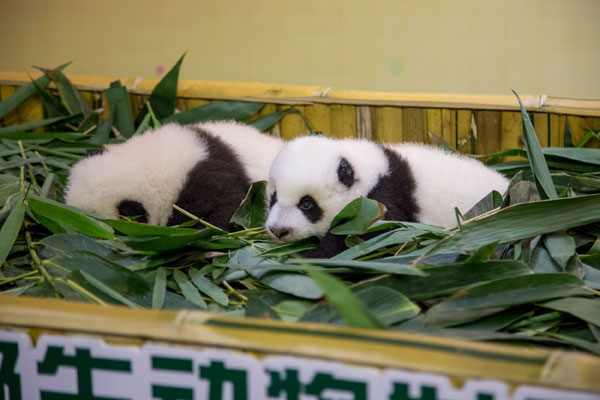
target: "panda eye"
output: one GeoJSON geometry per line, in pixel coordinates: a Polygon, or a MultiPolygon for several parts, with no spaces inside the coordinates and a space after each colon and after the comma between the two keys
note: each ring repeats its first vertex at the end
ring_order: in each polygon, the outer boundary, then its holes
{"type": "Polygon", "coordinates": [[[277,201],[277,194],[275,190],[271,196],[270,200],[269,207],[273,207],[273,206],[277,201]]]}
{"type": "Polygon", "coordinates": [[[299,205],[299,208],[304,211],[309,210],[312,208],[313,204],[311,201],[305,200],[306,201],[302,201],[299,205]]]}

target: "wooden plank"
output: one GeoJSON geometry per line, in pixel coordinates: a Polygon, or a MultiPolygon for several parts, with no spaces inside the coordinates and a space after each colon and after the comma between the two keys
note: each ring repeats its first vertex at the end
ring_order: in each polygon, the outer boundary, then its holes
{"type": "MultiPolygon", "coordinates": [[[[281,122],[281,137],[288,140],[300,136],[304,135],[308,132],[306,126],[302,120],[298,115],[291,114],[284,117],[281,122]]],[[[296,109],[305,115],[306,115],[306,106],[295,106],[296,109]]]]}
{"type": "MultiPolygon", "coordinates": [[[[585,127],[597,133],[600,132],[600,118],[589,117],[585,117],[585,127]]],[[[593,138],[587,142],[585,146],[585,147],[592,148],[600,148],[600,138],[593,138]]]]}
{"type": "MultiPolygon", "coordinates": [[[[18,115],[19,123],[23,123],[36,121],[44,119],[43,106],[41,102],[37,98],[33,97],[34,98],[30,98],[17,107],[17,111],[18,115]]],[[[35,130],[37,132],[42,132],[46,129],[42,127],[35,130]]]]}
{"type": "Polygon", "coordinates": [[[549,115],[542,113],[533,113],[533,122],[535,131],[541,146],[542,147],[549,147],[549,135],[550,137],[549,128],[549,115]]]}
{"type": "Polygon", "coordinates": [[[550,129],[549,146],[552,147],[563,147],[563,130],[559,126],[559,115],[553,114],[549,116],[549,131],[550,129]]]}
{"type": "MultiPolygon", "coordinates": [[[[14,125],[19,124],[19,117],[18,108],[5,115],[2,119],[3,124],[7,126],[8,125],[14,125]]],[[[0,87],[0,96],[2,100],[4,100],[10,97],[16,92],[17,88],[13,86],[6,86],[4,85],[0,87]]]]}
{"type": "Polygon", "coordinates": [[[403,133],[402,129],[403,119],[403,110],[399,107],[389,107],[386,106],[382,107],[372,107],[373,119],[373,140],[382,143],[398,143],[403,141],[403,133]]]}
{"type": "Polygon", "coordinates": [[[443,140],[442,115],[442,109],[426,109],[425,111],[426,119],[427,135],[434,135],[439,138],[443,140]]]}
{"type": "Polygon", "coordinates": [[[501,127],[502,113],[498,111],[477,111],[476,116],[477,135],[476,144],[476,153],[482,155],[497,152],[501,150],[502,140],[502,132],[501,127]]]}
{"type": "Polygon", "coordinates": [[[442,137],[445,142],[452,148],[456,149],[457,136],[456,135],[456,110],[444,109],[442,111],[442,137]]]}
{"type": "Polygon", "coordinates": [[[403,122],[402,124],[403,140],[408,142],[429,143],[426,130],[426,113],[424,109],[416,108],[404,108],[402,115],[403,122]]]}
{"type": "Polygon", "coordinates": [[[371,111],[371,106],[356,106],[356,137],[369,140],[373,140],[373,125],[371,111]]]}
{"type": "Polygon", "coordinates": [[[331,123],[329,136],[341,138],[356,137],[356,107],[352,105],[335,105],[330,105],[330,119],[331,123]]]}
{"type": "Polygon", "coordinates": [[[456,142],[458,151],[465,154],[471,154],[471,120],[472,116],[470,110],[457,110],[456,113],[456,132],[457,138],[456,142]]]}
{"type": "MultiPolygon", "coordinates": [[[[328,136],[333,136],[332,130],[332,126],[330,114],[330,106],[322,104],[306,105],[304,114],[310,125],[314,131],[321,132],[328,136]]],[[[298,119],[300,117],[294,117],[298,119]]]]}
{"type": "MultiPolygon", "coordinates": [[[[501,150],[515,149],[524,147],[522,121],[522,117],[520,112],[502,112],[502,118],[501,122],[502,126],[501,141],[501,150]]],[[[510,161],[521,160],[521,157],[515,156],[511,157],[505,157],[502,161],[510,161]]]]}

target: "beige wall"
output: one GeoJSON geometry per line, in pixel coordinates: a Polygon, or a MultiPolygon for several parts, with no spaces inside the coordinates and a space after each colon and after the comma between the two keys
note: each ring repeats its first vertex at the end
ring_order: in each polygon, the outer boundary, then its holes
{"type": "Polygon", "coordinates": [[[158,76],[157,67],[169,68],[184,51],[188,51],[182,70],[183,79],[267,82],[331,86],[340,88],[408,92],[507,94],[512,87],[521,93],[600,99],[600,0],[245,0],[146,0],[0,0],[0,70],[26,70],[30,65],[55,66],[68,60],[75,60],[66,72],[106,76],[158,76]]]}

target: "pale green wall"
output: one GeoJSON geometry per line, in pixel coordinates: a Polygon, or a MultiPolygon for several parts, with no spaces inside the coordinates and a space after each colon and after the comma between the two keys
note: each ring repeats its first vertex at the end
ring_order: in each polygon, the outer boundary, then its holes
{"type": "Polygon", "coordinates": [[[523,93],[573,97],[600,98],[600,0],[373,0],[365,1],[333,0],[181,0],[168,1],[148,0],[0,0],[0,69],[21,71],[32,65],[55,66],[68,60],[75,60],[66,72],[77,74],[157,77],[156,66],[170,67],[185,50],[189,51],[182,70],[183,79],[235,81],[255,81],[329,86],[353,89],[411,92],[508,94],[511,87],[523,93]]]}

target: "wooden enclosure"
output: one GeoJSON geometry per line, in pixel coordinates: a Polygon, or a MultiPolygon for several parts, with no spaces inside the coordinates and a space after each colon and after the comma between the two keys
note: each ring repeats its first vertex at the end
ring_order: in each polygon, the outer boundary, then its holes
{"type": "MultiPolygon", "coordinates": [[[[460,152],[474,154],[487,154],[507,149],[523,147],[521,116],[516,98],[513,94],[501,96],[371,92],[344,90],[332,88],[256,83],[180,81],[178,89],[178,109],[182,110],[196,107],[218,100],[234,100],[257,101],[266,103],[260,115],[293,107],[303,114],[313,129],[334,137],[360,137],[382,142],[412,141],[430,143],[435,135],[460,152]]],[[[522,99],[529,112],[542,146],[561,147],[565,144],[565,132],[574,146],[590,131],[600,131],[600,100],[580,100],[549,97],[545,95],[522,95],[522,99]]],[[[68,75],[73,83],[83,92],[86,99],[99,107],[107,105],[101,93],[114,78],[68,75]]],[[[5,117],[4,125],[8,125],[42,119],[43,115],[42,104],[35,99],[31,99],[5,117]]],[[[125,78],[120,81],[127,86],[135,109],[139,109],[157,83],[157,79],[125,78]]],[[[272,129],[272,134],[288,139],[307,133],[307,128],[299,115],[289,114],[272,129]]],[[[0,99],[5,99],[21,86],[29,83],[33,76],[23,73],[0,72],[0,99]]],[[[586,147],[600,147],[600,140],[593,139],[586,143],[586,147]]]]}

